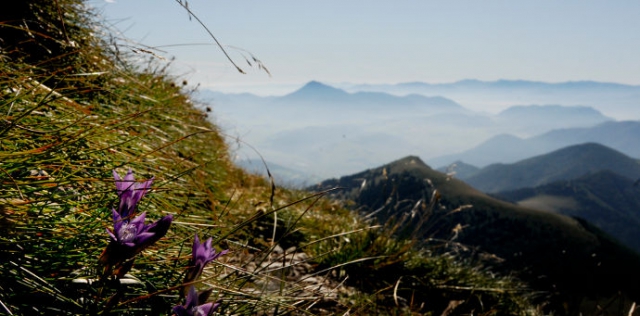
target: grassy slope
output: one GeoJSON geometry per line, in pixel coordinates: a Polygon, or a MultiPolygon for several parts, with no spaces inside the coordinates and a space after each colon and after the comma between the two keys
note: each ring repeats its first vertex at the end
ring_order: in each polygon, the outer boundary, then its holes
{"type": "MultiPolygon", "coordinates": [[[[212,299],[223,299],[222,312],[230,314],[294,313],[400,313],[480,310],[487,314],[533,314],[526,298],[519,295],[522,285],[508,278],[498,278],[471,264],[456,261],[452,256],[436,256],[412,249],[412,240],[396,241],[383,229],[373,229],[368,222],[353,216],[341,203],[317,199],[304,192],[277,190],[273,197],[270,183],[242,172],[230,164],[226,145],[218,131],[190,101],[188,91],[166,72],[164,66],[152,61],[144,65],[128,63],[128,56],[92,35],[93,29],[101,29],[78,0],[21,2],[24,10],[4,11],[0,21],[0,37],[16,39],[2,47],[0,69],[0,114],[0,234],[0,311],[21,314],[87,313],[103,308],[109,297],[91,285],[73,283],[97,276],[97,258],[108,242],[105,229],[112,225],[110,208],[117,202],[111,171],[133,169],[138,179],[154,178],[153,191],[144,198],[139,209],[148,213],[149,220],[173,213],[174,221],[168,235],[137,258],[131,274],[139,280],[112,311],[121,314],[162,314],[181,301],[177,293],[190,253],[193,235],[213,236],[216,249],[229,248],[232,253],[205,271],[205,281],[197,286],[214,289],[212,299]],[[317,279],[311,288],[290,274],[294,267],[272,271],[275,245],[306,252],[307,280],[317,279]],[[28,30],[20,24],[23,18],[30,23],[28,30]],[[341,286],[336,283],[350,279],[341,286]]],[[[288,266],[286,262],[278,261],[278,266],[288,266]]]]}

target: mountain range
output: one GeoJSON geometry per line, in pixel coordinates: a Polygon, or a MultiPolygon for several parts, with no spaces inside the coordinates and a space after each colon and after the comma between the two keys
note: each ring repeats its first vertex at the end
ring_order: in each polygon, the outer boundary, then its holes
{"type": "Polygon", "coordinates": [[[413,93],[428,95],[439,95],[448,97],[467,107],[474,106],[478,108],[493,109],[503,109],[507,106],[517,104],[540,104],[583,105],[593,107],[608,115],[617,119],[627,119],[638,120],[640,117],[635,109],[640,99],[640,86],[614,83],[587,81],[579,81],[552,83],[522,80],[510,80],[482,81],[469,79],[451,83],[435,84],[420,82],[414,82],[394,84],[342,84],[341,87],[348,91],[375,91],[403,95],[413,93]]]}
{"type": "Polygon", "coordinates": [[[528,281],[533,288],[549,293],[564,302],[571,302],[572,298],[584,295],[595,297],[608,297],[619,292],[634,297],[640,294],[640,257],[592,224],[584,220],[548,211],[542,211],[499,200],[474,189],[463,182],[431,169],[417,157],[410,156],[382,166],[339,178],[327,180],[314,187],[318,190],[334,187],[341,187],[345,189],[333,195],[337,198],[345,198],[354,201],[354,208],[370,216],[375,216],[380,222],[397,221],[402,218],[418,218],[409,223],[420,223],[420,231],[428,249],[437,249],[445,245],[458,244],[462,252],[485,253],[484,258],[493,258],[490,264],[496,272],[513,274],[528,281]]]}
{"type": "Polygon", "coordinates": [[[571,145],[589,142],[600,143],[635,158],[640,157],[640,121],[609,121],[589,127],[560,128],[549,131],[533,137],[525,138],[520,138],[510,134],[503,134],[495,136],[477,146],[459,153],[446,155],[429,159],[428,162],[436,166],[446,166],[458,160],[479,167],[494,163],[512,163],[530,157],[547,153],[571,145]]]}
{"type": "Polygon", "coordinates": [[[290,104],[296,107],[300,107],[307,106],[345,110],[349,111],[351,109],[373,111],[381,111],[386,113],[409,109],[413,111],[417,114],[424,111],[429,114],[462,112],[466,110],[454,101],[440,96],[430,97],[417,94],[411,94],[403,96],[399,96],[378,92],[361,92],[349,93],[343,90],[332,87],[316,81],[311,81],[300,89],[284,96],[272,99],[271,102],[277,106],[285,106],[290,104]]]}
{"type": "Polygon", "coordinates": [[[511,164],[493,164],[481,169],[458,161],[452,168],[440,170],[458,178],[478,189],[500,199],[538,210],[553,212],[583,219],[621,241],[625,245],[640,252],[640,188],[637,183],[640,176],[640,162],[606,146],[594,142],[566,147],[547,154],[533,157],[511,164]]]}
{"type": "Polygon", "coordinates": [[[587,143],[568,147],[546,154],[530,158],[511,164],[493,164],[481,169],[461,162],[455,163],[453,168],[440,170],[458,178],[478,189],[500,199],[531,208],[582,218],[616,238],[626,245],[640,252],[640,187],[637,182],[640,177],[640,161],[629,157],[615,150],[596,143],[587,143]]]}
{"type": "MultiPolygon", "coordinates": [[[[496,114],[471,110],[447,95],[392,94],[378,91],[347,91],[313,81],[285,96],[260,97],[248,94],[227,94],[206,90],[200,92],[199,98],[212,102],[216,122],[233,139],[239,138],[259,151],[269,162],[320,178],[333,177],[382,164],[399,156],[412,154],[424,157],[431,165],[440,166],[459,160],[481,167],[494,162],[510,162],[581,142],[598,141],[585,136],[579,141],[553,145],[545,144],[518,150],[489,151],[477,161],[466,159],[466,151],[498,135],[516,142],[538,136],[544,133],[566,129],[591,128],[596,125],[614,121],[599,109],[588,105],[568,105],[560,103],[530,103],[526,93],[517,103],[496,114]]],[[[626,95],[633,87],[603,84],[603,89],[612,93],[617,90],[626,95]]],[[[258,158],[254,151],[240,145],[237,155],[248,159],[258,158]]],[[[562,94],[582,92],[573,85],[561,85],[562,94]]],[[[442,92],[464,90],[465,85],[447,89],[442,92]]],[[[493,138],[489,143],[496,142],[496,147],[505,147],[493,138]]],[[[466,87],[476,87],[477,83],[467,82],[466,87]]],[[[511,85],[527,86],[526,82],[511,85]]],[[[609,142],[604,144],[618,149],[609,142]]]]}
{"type": "Polygon", "coordinates": [[[465,176],[462,180],[481,191],[491,193],[538,186],[560,180],[570,180],[588,174],[604,170],[608,170],[629,179],[635,179],[640,178],[640,162],[623,154],[598,143],[588,143],[570,146],[542,155],[533,157],[510,164],[493,164],[465,176]]]}

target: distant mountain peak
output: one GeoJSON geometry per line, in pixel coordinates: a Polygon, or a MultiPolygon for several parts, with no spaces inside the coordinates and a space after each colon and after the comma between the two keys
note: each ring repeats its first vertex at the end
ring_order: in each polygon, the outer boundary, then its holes
{"type": "Polygon", "coordinates": [[[306,98],[310,97],[319,98],[331,98],[342,97],[351,95],[343,90],[322,83],[314,80],[309,82],[299,89],[285,96],[285,98],[306,98]]]}
{"type": "Polygon", "coordinates": [[[428,166],[425,162],[424,163],[420,157],[414,155],[411,155],[407,156],[392,162],[387,165],[387,166],[400,165],[414,165],[424,167],[428,167],[428,166]]]}
{"type": "Polygon", "coordinates": [[[315,80],[312,80],[307,83],[300,89],[298,90],[309,89],[323,89],[325,88],[336,89],[328,85],[315,80]]]}
{"type": "Polygon", "coordinates": [[[324,92],[339,92],[347,94],[345,91],[331,86],[320,82],[318,81],[312,80],[303,86],[303,87],[296,91],[297,92],[305,91],[324,92]]]}

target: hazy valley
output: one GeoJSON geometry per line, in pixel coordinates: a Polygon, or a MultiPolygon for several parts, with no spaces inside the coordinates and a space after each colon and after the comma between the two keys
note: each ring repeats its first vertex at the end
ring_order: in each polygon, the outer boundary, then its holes
{"type": "Polygon", "coordinates": [[[437,168],[459,161],[480,167],[495,163],[510,163],[572,145],[588,142],[597,142],[634,157],[639,157],[640,117],[634,111],[634,100],[640,100],[640,87],[592,82],[554,84],[522,81],[506,81],[490,82],[468,81],[445,85],[411,84],[367,86],[349,85],[349,92],[314,81],[285,96],[261,97],[249,94],[227,94],[206,90],[200,91],[199,98],[212,104],[215,120],[232,139],[237,138],[237,160],[250,160],[258,158],[256,152],[244,144],[252,145],[268,162],[284,166],[312,183],[321,179],[339,176],[378,166],[406,155],[417,155],[430,165],[437,168]],[[489,101],[508,105],[493,113],[486,110],[494,107],[482,105],[489,101]],[[606,105],[597,98],[589,98],[595,91],[600,91],[611,100],[606,105]],[[477,95],[477,104],[467,100],[462,106],[457,97],[477,95]]]}

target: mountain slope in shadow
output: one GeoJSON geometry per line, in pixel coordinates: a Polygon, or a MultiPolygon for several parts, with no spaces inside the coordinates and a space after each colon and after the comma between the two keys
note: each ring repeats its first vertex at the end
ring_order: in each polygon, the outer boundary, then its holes
{"type": "Polygon", "coordinates": [[[367,214],[375,214],[379,221],[395,220],[405,214],[427,218],[421,229],[423,241],[438,239],[453,240],[476,250],[496,255],[504,260],[493,264],[496,271],[516,275],[529,282],[534,289],[544,291],[564,302],[576,302],[585,297],[606,297],[619,293],[640,299],[640,257],[594,226],[582,220],[550,212],[539,211],[496,199],[474,189],[463,182],[431,169],[417,157],[409,156],[386,165],[355,174],[325,181],[317,185],[314,189],[324,189],[336,186],[346,188],[334,196],[353,200],[357,208],[367,214]],[[432,212],[419,206],[429,204],[432,196],[441,196],[432,212]]]}
{"type": "Polygon", "coordinates": [[[605,170],[587,175],[571,180],[559,181],[533,188],[528,188],[494,194],[498,198],[516,203],[520,205],[576,217],[582,218],[608,233],[636,251],[640,252],[640,187],[631,179],[608,170],[605,170]]]}

